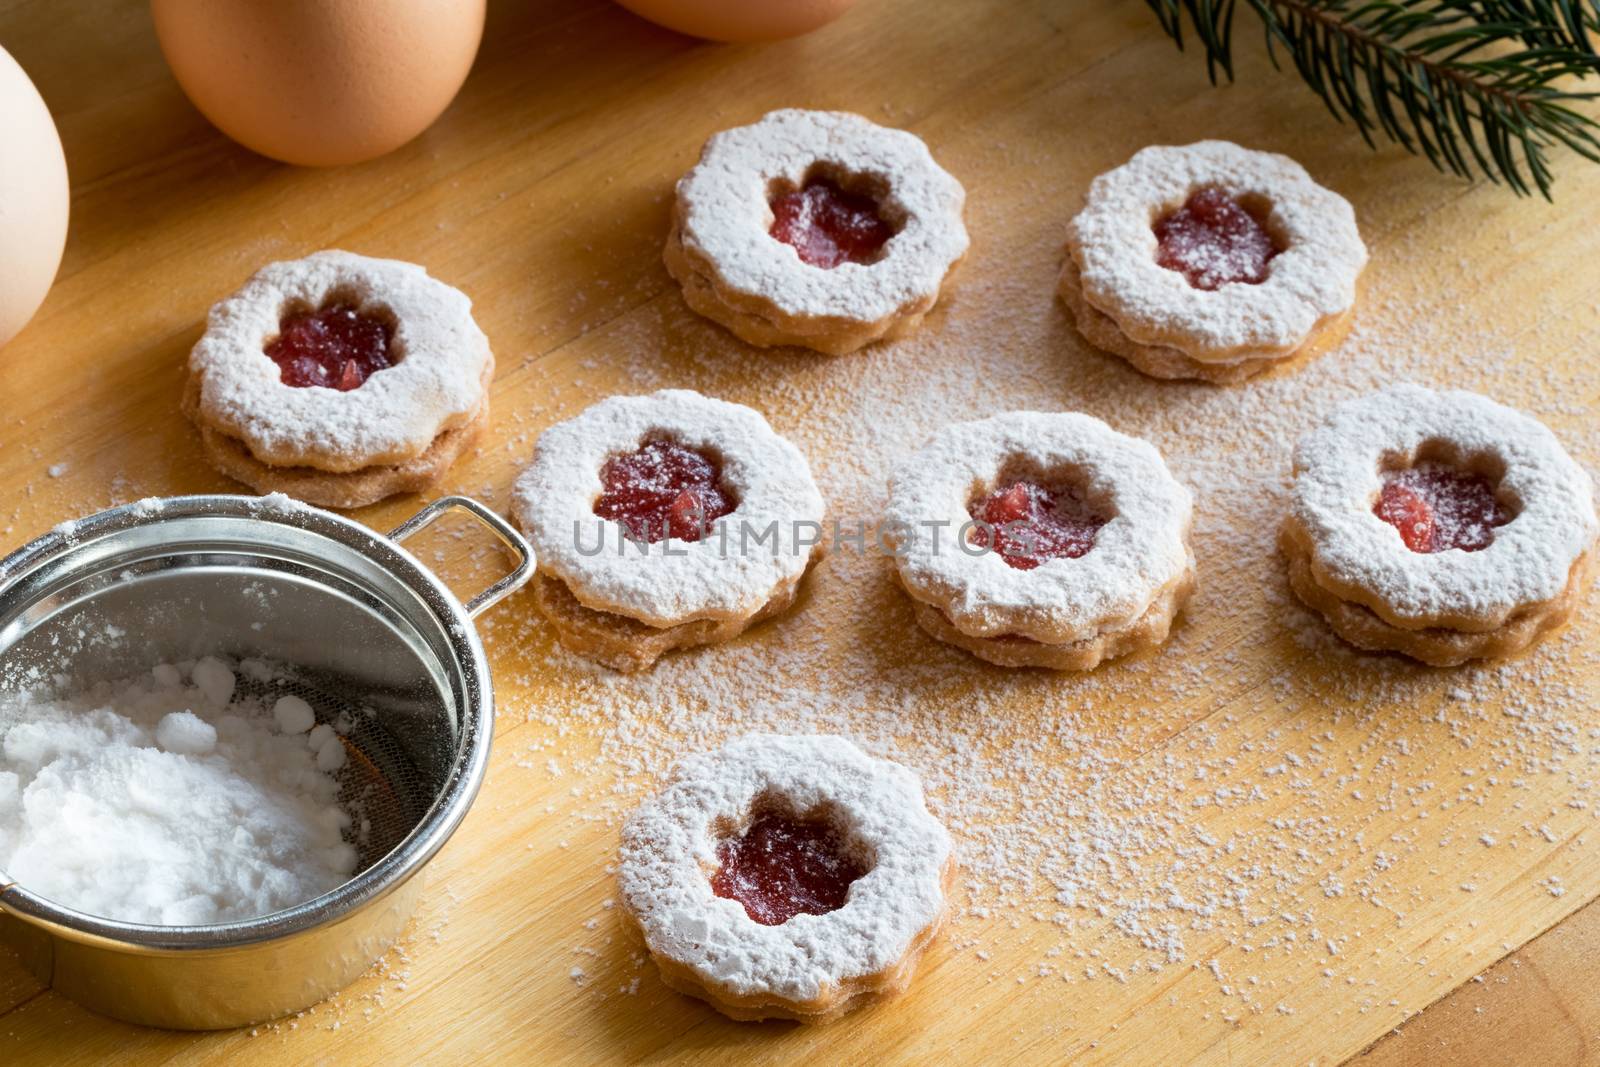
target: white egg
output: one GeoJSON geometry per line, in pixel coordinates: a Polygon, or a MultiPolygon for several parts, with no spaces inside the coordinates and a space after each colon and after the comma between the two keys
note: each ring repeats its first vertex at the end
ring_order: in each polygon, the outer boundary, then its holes
{"type": "Polygon", "coordinates": [[[0,346],[7,344],[40,307],[55,277],[65,243],[69,208],[68,179],[64,154],[56,128],[44,102],[28,76],[8,53],[0,49],[0,160],[0,346]]]}

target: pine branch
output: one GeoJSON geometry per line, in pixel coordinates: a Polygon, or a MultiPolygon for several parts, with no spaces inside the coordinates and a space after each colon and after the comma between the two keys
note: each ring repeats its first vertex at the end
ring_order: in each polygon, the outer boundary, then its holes
{"type": "Polygon", "coordinates": [[[1558,46],[1597,56],[1595,34],[1600,34],[1600,3],[1595,0],[1481,0],[1468,6],[1470,16],[1484,23],[1495,22],[1526,27],[1518,36],[1531,48],[1558,46]]]}
{"type": "MultiPolygon", "coordinates": [[[[1370,146],[1377,133],[1430,160],[1434,166],[1468,178],[1479,173],[1524,195],[1535,189],[1550,197],[1549,150],[1560,145],[1600,163],[1600,123],[1573,103],[1600,98],[1600,92],[1576,89],[1575,83],[1600,76],[1600,0],[1242,0],[1263,24],[1270,59],[1279,68],[1284,53],[1337,120],[1351,120],[1370,146]]],[[[1239,0],[1147,0],[1165,32],[1183,49],[1185,26],[1192,27],[1206,55],[1209,76],[1215,85],[1219,72],[1233,81],[1232,28],[1239,0]]]]}

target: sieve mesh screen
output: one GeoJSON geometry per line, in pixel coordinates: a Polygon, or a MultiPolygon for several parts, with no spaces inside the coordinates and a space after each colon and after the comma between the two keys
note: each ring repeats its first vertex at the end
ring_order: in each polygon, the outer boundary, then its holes
{"type": "Polygon", "coordinates": [[[326,723],[339,731],[348,759],[336,776],[339,787],[337,802],[351,816],[352,824],[343,836],[358,852],[357,874],[365,871],[402,842],[423,819],[443,785],[442,775],[419,765],[411,753],[385,726],[385,717],[368,705],[358,704],[304,678],[255,679],[241,672],[238,679],[239,694],[272,700],[285,695],[299,696],[311,706],[319,723],[326,723]]]}

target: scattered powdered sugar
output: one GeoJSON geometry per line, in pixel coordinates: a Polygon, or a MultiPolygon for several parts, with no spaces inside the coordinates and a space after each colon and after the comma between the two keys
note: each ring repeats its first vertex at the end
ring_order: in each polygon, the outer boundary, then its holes
{"type": "Polygon", "coordinates": [[[831,987],[891,968],[911,951],[946,911],[942,877],[952,847],[947,832],[928,814],[917,778],[900,766],[870,758],[849,742],[836,737],[757,735],[742,737],[716,752],[689,755],[677,764],[666,787],[640,807],[625,828],[618,879],[625,903],[638,920],[653,951],[687,967],[715,990],[742,998],[772,993],[791,1001],[813,1001],[831,987]],[[850,885],[848,906],[822,914],[799,914],[776,926],[750,922],[740,901],[715,895],[704,872],[718,867],[717,846],[725,825],[738,825],[763,796],[802,814],[825,807],[841,833],[873,858],[871,869],[850,885]]]}
{"type": "Polygon", "coordinates": [[[684,248],[709,264],[723,285],[736,292],[759,295],[787,315],[836,317],[871,322],[935,297],[952,264],[965,254],[969,240],[961,217],[965,194],[961,184],[935,162],[923,141],[914,134],[881,126],[853,113],[786,109],[769,113],[758,122],[720,132],[708,140],[699,162],[678,183],[681,235],[684,248]],[[819,162],[850,175],[874,178],[885,186],[884,207],[903,222],[878,261],[868,264],[844,263],[830,270],[804,265],[795,249],[768,236],[773,214],[768,203],[774,181],[798,187],[819,162]]]}
{"type": "Polygon", "coordinates": [[[230,665],[209,656],[193,663],[157,665],[147,677],[98,685],[68,696],[16,690],[0,693],[0,872],[40,897],[79,911],[115,920],[173,926],[247,920],[304,902],[340,885],[354,872],[358,853],[343,837],[352,821],[336,802],[337,785],[330,773],[343,764],[344,747],[332,731],[308,745],[306,715],[293,706],[271,710],[259,698],[234,699],[237,679],[230,665]]]}

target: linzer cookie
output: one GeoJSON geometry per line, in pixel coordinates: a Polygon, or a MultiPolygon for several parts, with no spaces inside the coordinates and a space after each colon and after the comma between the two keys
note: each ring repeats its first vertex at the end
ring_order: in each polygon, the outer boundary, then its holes
{"type": "Polygon", "coordinates": [[[945,280],[969,247],[962,216],[965,193],[960,183],[936,164],[922,141],[911,133],[879,126],[856,114],[792,109],[771,112],[754,124],[723,131],[707,141],[698,164],[678,182],[673,225],[664,252],[665,265],[682,286],[687,304],[744,340],[759,346],[796,345],[831,354],[848,353],[872,342],[911,334],[938,300],[945,280]]]}
{"type": "Polygon", "coordinates": [[[920,956],[946,919],[946,891],[955,869],[950,836],[927,810],[919,781],[905,767],[868,756],[847,740],[838,737],[755,734],[736,740],[717,752],[679,761],[662,791],[639,807],[624,828],[618,876],[625,910],[636,921],[665,983],[740,1021],[778,1018],[823,1024],[865,1003],[898,993],[908,987],[920,956]]]}
{"type": "Polygon", "coordinates": [[[996,664],[1086,670],[1107,659],[1161,644],[1195,585],[1194,560],[1188,544],[1192,512],[1192,494],[1173,478],[1155,447],[1118,432],[1091,416],[1074,413],[1014,412],[948,427],[897,470],[891,482],[884,534],[895,548],[899,578],[916,605],[916,619],[929,634],[996,664]]]}
{"type": "Polygon", "coordinates": [[[1059,291],[1081,334],[1094,346],[1121,357],[1152,377],[1237,382],[1273,367],[1304,362],[1338,344],[1348,328],[1367,254],[1349,202],[1314,182],[1299,164],[1282,155],[1248,150],[1229,142],[1205,141],[1181,147],[1151,146],[1093,181],[1081,212],[1071,221],[1059,291]]]}
{"type": "Polygon", "coordinates": [[[1363,649],[1397,651],[1438,667],[1517,653],[1571,617],[1593,570],[1597,524],[1591,480],[1542,423],[1477,394],[1402,384],[1343,404],[1295,447],[1292,504],[1279,537],[1294,592],[1348,641],[1363,649]]]}
{"type": "Polygon", "coordinates": [[[488,389],[495,363],[486,338],[472,318],[470,299],[413,264],[326,250],[298,260],[272,263],[256,272],[239,291],[211,308],[206,330],[191,352],[183,409],[198,428],[209,461],[223,473],[262,492],[281,492],[319,506],[345,508],[363,506],[397,493],[418,491],[436,482],[489,422],[488,389]]]}
{"type": "Polygon", "coordinates": [[[612,397],[545,431],[516,487],[515,513],[535,546],[539,564],[534,596],[562,644],[573,652],[621,671],[643,669],[669,650],[726,641],[792,605],[802,576],[820,550],[824,504],[803,455],[752,409],[683,390],[666,390],[644,396],[612,397]]]}

